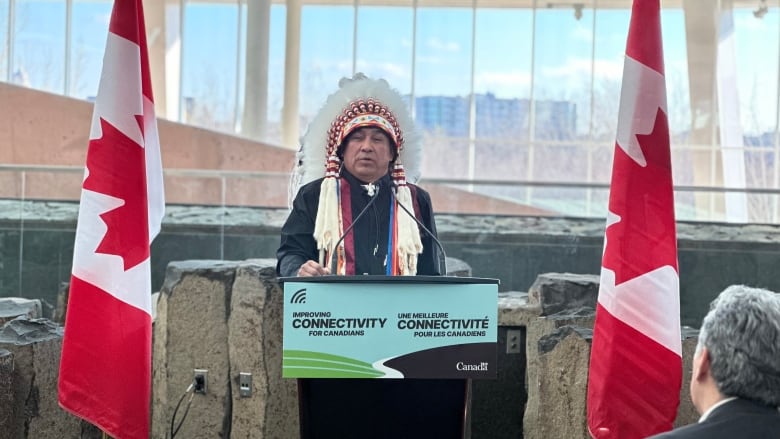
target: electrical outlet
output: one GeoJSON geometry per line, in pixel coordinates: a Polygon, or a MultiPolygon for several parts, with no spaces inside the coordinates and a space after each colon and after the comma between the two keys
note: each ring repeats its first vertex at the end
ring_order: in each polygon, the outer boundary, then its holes
{"type": "Polygon", "coordinates": [[[207,387],[208,379],[207,381],[208,374],[208,370],[204,369],[194,369],[193,374],[194,389],[194,393],[205,394],[207,393],[207,387]]]}
{"type": "Polygon", "coordinates": [[[239,393],[240,397],[251,397],[252,393],[252,373],[240,372],[239,375],[239,393]]]}

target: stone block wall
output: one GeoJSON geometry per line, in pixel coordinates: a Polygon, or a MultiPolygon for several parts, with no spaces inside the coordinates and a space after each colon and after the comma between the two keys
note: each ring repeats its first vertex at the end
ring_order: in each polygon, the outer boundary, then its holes
{"type": "MultiPolygon", "coordinates": [[[[298,435],[297,387],[295,380],[282,380],[282,290],[275,276],[275,259],[232,261],[188,261],[171,263],[157,305],[157,318],[154,324],[152,438],[170,437],[170,426],[175,406],[193,380],[193,369],[208,369],[207,393],[194,395],[185,419],[186,398],[174,421],[182,421],[177,438],[292,438],[298,435]],[[251,397],[239,396],[238,375],[243,372],[253,374],[251,397]]],[[[598,288],[596,276],[548,273],[539,277],[529,292],[501,292],[498,301],[499,339],[499,380],[473,382],[471,438],[586,438],[586,392],[593,312],[598,288]]],[[[12,439],[98,438],[100,431],[59,409],[56,394],[62,328],[49,320],[28,318],[31,307],[15,307],[19,316],[3,325],[0,335],[0,437],[12,439]]],[[[676,426],[695,422],[698,416],[688,397],[691,361],[696,342],[696,332],[683,328],[683,382],[676,426]]],[[[468,266],[457,268],[468,276],[468,266]]]]}
{"type": "MultiPolygon", "coordinates": [[[[599,276],[564,273],[546,273],[539,276],[529,291],[528,306],[537,307],[539,315],[528,323],[526,340],[528,393],[524,419],[524,439],[571,438],[590,438],[587,429],[587,383],[591,343],[598,289],[599,276]]],[[[696,342],[697,331],[682,327],[683,382],[680,393],[680,404],[674,425],[679,426],[695,423],[699,416],[690,400],[688,390],[691,377],[691,364],[696,342]]]]}
{"type": "Polygon", "coordinates": [[[11,439],[61,439],[65,438],[96,439],[100,437],[99,430],[81,421],[60,408],[57,399],[57,381],[62,339],[62,328],[47,319],[30,319],[26,314],[21,314],[17,318],[4,324],[0,330],[0,437],[11,439]]]}
{"type": "MultiPolygon", "coordinates": [[[[180,432],[184,437],[296,437],[298,430],[297,393],[295,381],[281,379],[282,292],[274,274],[275,261],[270,259],[238,262],[199,261],[176,262],[170,265],[158,305],[158,317],[155,324],[153,429],[155,437],[160,437],[168,427],[173,406],[191,381],[193,368],[209,369],[209,388],[206,395],[195,395],[189,415],[180,432]],[[254,387],[251,399],[238,396],[238,375],[241,371],[252,373],[254,387]]],[[[591,335],[598,288],[598,276],[563,273],[541,274],[528,293],[501,293],[497,302],[502,350],[522,340],[522,364],[517,364],[504,352],[499,352],[499,363],[514,370],[500,370],[497,382],[473,382],[471,438],[523,437],[528,438],[587,438],[586,415],[586,394],[591,335]],[[519,394],[506,398],[500,388],[510,388],[519,394]],[[513,386],[518,379],[523,381],[526,392],[513,386]]],[[[687,392],[695,338],[687,338],[683,345],[685,381],[681,390],[681,404],[676,426],[695,422],[698,416],[690,403],[687,392]]]]}
{"type": "MultiPolygon", "coordinates": [[[[281,379],[282,290],[276,280],[274,259],[237,262],[213,261],[188,261],[171,263],[168,268],[165,283],[160,293],[154,330],[153,371],[153,402],[152,427],[153,437],[164,437],[169,430],[176,403],[192,381],[194,369],[208,369],[206,394],[194,394],[189,412],[176,436],[185,438],[210,437],[235,438],[288,438],[297,436],[298,426],[296,381],[281,379]],[[238,376],[243,372],[252,374],[252,397],[244,398],[239,396],[238,376]]],[[[181,409],[176,420],[177,424],[182,417],[181,409]]]]}

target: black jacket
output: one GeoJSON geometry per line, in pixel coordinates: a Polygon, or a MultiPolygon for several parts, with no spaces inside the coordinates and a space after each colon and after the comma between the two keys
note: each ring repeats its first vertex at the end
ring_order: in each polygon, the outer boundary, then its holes
{"type": "Polygon", "coordinates": [[[715,408],[703,422],[682,427],[669,432],[653,436],[651,439],[780,439],[780,413],[777,408],[769,407],[756,402],[744,399],[735,399],[715,408]]]}
{"type": "MultiPolygon", "coordinates": [[[[277,251],[277,275],[282,276],[296,276],[300,266],[307,260],[318,260],[318,252],[316,242],[313,236],[322,180],[318,179],[301,187],[293,203],[293,208],[282,229],[280,246],[277,251]]],[[[355,274],[385,274],[392,183],[389,174],[378,180],[379,191],[377,198],[367,212],[356,222],[352,231],[355,244],[355,274]]],[[[424,251],[418,257],[417,275],[440,275],[438,250],[435,243],[427,233],[421,230],[421,239],[424,251]]],[[[429,193],[420,188],[410,184],[419,212],[419,220],[435,235],[436,229],[429,193]]],[[[355,177],[343,169],[342,176],[349,182],[352,214],[353,222],[371,199],[355,177]]],[[[398,215],[407,215],[402,210],[398,215]]]]}

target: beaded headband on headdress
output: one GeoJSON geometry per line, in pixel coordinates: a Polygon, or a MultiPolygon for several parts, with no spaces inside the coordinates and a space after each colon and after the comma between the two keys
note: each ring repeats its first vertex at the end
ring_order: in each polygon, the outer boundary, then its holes
{"type": "Polygon", "coordinates": [[[328,156],[335,154],[338,148],[346,137],[352,132],[359,128],[373,126],[382,129],[389,137],[396,149],[403,149],[403,134],[393,113],[385,105],[370,97],[366,99],[359,99],[353,102],[344,109],[341,115],[333,121],[328,133],[328,156]]]}

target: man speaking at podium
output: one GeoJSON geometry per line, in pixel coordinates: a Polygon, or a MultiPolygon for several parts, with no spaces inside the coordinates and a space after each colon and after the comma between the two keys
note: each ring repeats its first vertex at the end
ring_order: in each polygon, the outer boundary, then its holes
{"type": "Polygon", "coordinates": [[[436,234],[430,198],[427,192],[411,183],[417,181],[420,175],[420,136],[415,130],[405,102],[384,80],[372,80],[359,73],[353,79],[341,79],[339,90],[328,98],[323,108],[310,124],[303,138],[291,187],[298,190],[291,213],[282,229],[277,268],[279,276],[312,276],[330,274],[333,262],[336,275],[368,274],[379,275],[439,275],[439,260],[432,237],[420,229],[409,213],[414,212],[418,220],[432,233],[436,234]]]}
{"type": "MultiPolygon", "coordinates": [[[[330,96],[303,136],[290,189],[297,190],[291,212],[281,231],[281,244],[277,252],[277,273],[284,277],[331,275],[441,275],[430,194],[413,184],[420,177],[421,137],[416,131],[403,98],[383,80],[375,80],[358,74],[340,81],[339,90],[330,96]]],[[[465,435],[466,380],[323,379],[301,379],[299,385],[301,436],[307,438],[458,438],[465,435]]]]}

